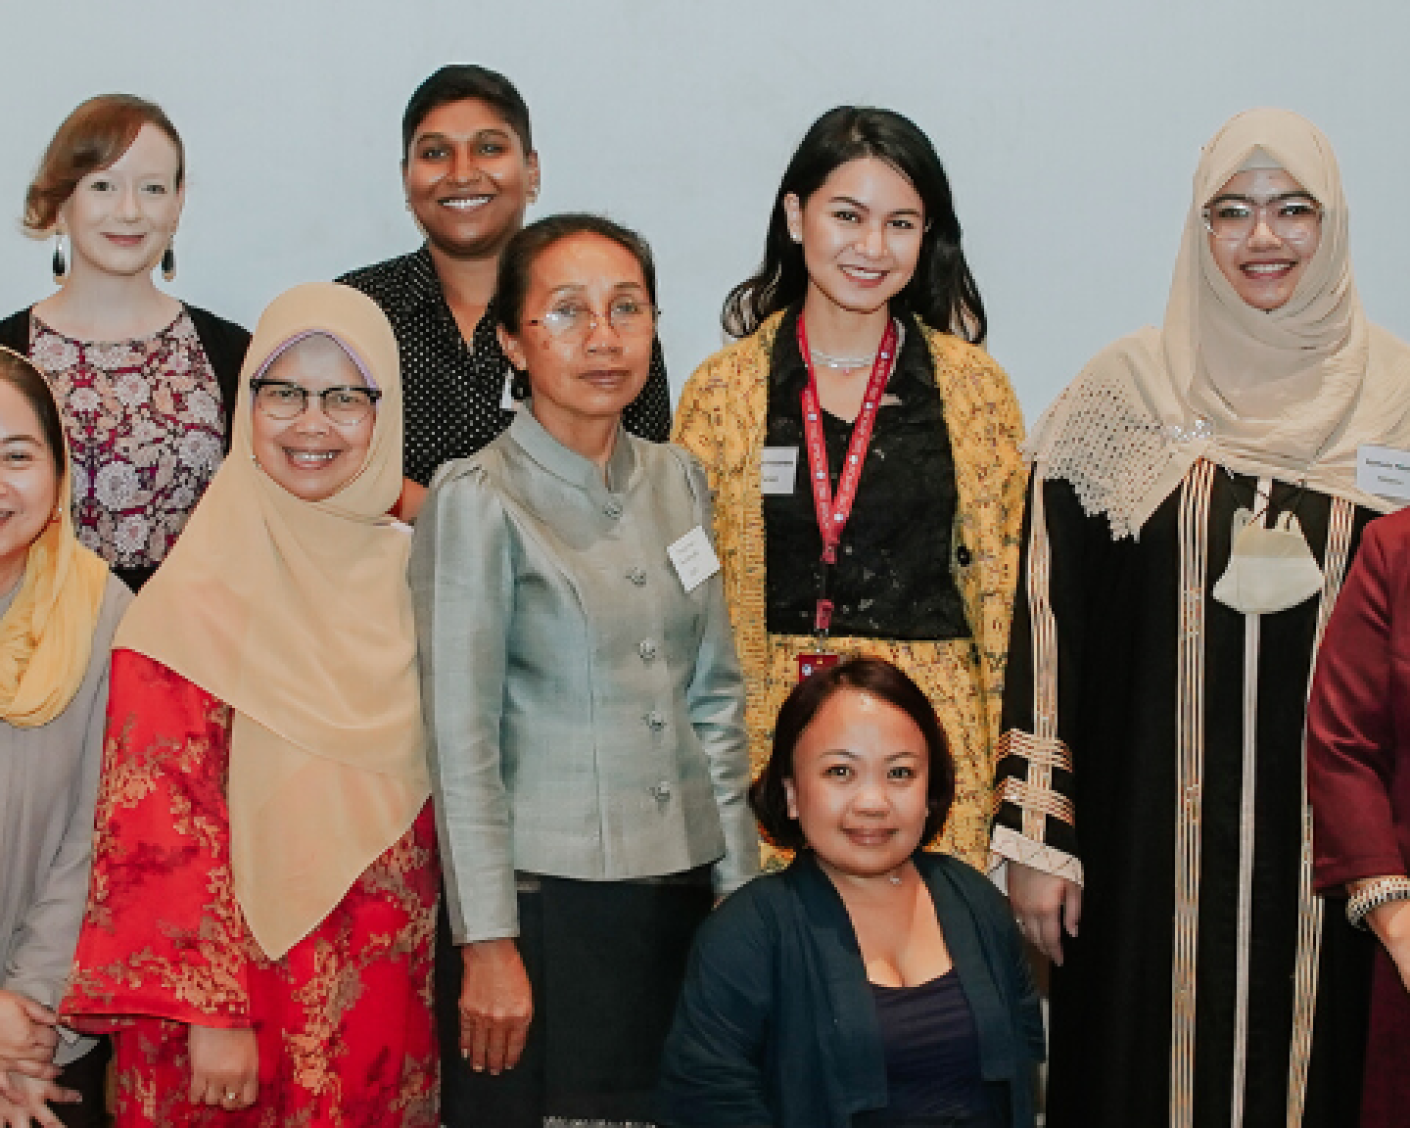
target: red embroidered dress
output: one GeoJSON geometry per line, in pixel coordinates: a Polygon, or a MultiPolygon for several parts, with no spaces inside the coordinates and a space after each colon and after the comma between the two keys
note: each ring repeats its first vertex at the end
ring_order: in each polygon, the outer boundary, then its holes
{"type": "Polygon", "coordinates": [[[33,317],[31,358],[47,375],[62,415],[72,457],[74,523],[80,540],[116,568],[152,568],[165,558],[222,460],[224,423],[220,388],[190,317],[184,309],[169,326],[149,338],[111,343],[87,342],[67,338],[33,317]]]}
{"type": "Polygon", "coordinates": [[[64,1013],[76,1029],[115,1033],[117,1126],[227,1126],[231,1128],[434,1128],[438,1121],[438,1072],[431,1008],[432,947],[438,882],[432,813],[429,802],[411,829],[368,868],[330,916],[280,960],[268,961],[247,929],[232,893],[225,788],[229,747],[229,708],[171,670],[138,653],[118,649],[113,656],[106,745],[89,902],[64,1013]],[[255,1028],[259,1045],[259,1101],[238,1113],[190,1103],[187,1024],[255,1028]]]}

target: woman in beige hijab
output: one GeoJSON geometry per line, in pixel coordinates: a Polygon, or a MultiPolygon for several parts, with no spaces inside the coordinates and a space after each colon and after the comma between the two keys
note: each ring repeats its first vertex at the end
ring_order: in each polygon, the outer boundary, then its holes
{"type": "Polygon", "coordinates": [[[1257,109],[1232,118],[1203,151],[1164,326],[1120,340],[1098,355],[1041,420],[1029,449],[1034,477],[1006,689],[993,846],[1007,861],[1012,906],[1029,939],[1053,959],[1049,1126],[1340,1125],[1355,1123],[1364,1035],[1369,944],[1314,896],[1304,765],[1304,710],[1315,650],[1367,521],[1402,504],[1405,491],[1364,471],[1383,458],[1376,448],[1410,449],[1410,349],[1365,319],[1348,258],[1348,213],[1332,148],[1316,127],[1290,112],[1257,109]]]}
{"type": "Polygon", "coordinates": [[[400,492],[402,416],[397,350],[390,326],[371,300],[343,286],[316,283],[285,293],[263,314],[242,375],[231,451],[171,557],[134,605],[117,638],[93,885],[65,1014],[78,1026],[116,1031],[119,1125],[256,1124],[431,1126],[437,1122],[435,1060],[429,1004],[430,948],[437,880],[406,565],[410,536],[384,516],[400,492]]]}

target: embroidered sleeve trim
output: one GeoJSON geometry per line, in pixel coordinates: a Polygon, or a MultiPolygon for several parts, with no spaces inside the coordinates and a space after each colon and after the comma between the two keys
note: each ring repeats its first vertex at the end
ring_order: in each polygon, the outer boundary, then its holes
{"type": "Polygon", "coordinates": [[[1062,877],[1072,881],[1080,886],[1085,882],[1081,859],[1065,852],[1028,838],[1009,827],[995,826],[991,842],[991,851],[996,864],[1005,861],[1015,862],[1052,875],[1062,877]]]}

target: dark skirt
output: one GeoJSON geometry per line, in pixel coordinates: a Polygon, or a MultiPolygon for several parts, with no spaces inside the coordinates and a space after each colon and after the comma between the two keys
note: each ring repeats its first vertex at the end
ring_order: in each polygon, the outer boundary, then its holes
{"type": "Polygon", "coordinates": [[[523,875],[518,896],[520,923],[519,949],[534,993],[534,1018],[520,1065],[496,1077],[471,1070],[460,1056],[458,1003],[463,967],[442,907],[437,943],[436,1007],[442,1059],[442,1120],[446,1128],[541,1128],[545,1118],[623,1123],[652,1121],[659,1059],[673,1016],[694,934],[714,904],[707,867],[665,879],[624,882],[591,882],[523,875]]]}

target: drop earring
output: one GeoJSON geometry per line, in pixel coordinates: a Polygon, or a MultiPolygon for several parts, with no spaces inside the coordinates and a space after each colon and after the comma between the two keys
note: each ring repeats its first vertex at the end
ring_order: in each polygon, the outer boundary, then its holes
{"type": "Polygon", "coordinates": [[[516,370],[511,380],[510,389],[510,396],[517,401],[522,402],[528,399],[531,393],[531,388],[527,373],[516,370]]]}
{"type": "Polygon", "coordinates": [[[66,276],[67,272],[67,265],[63,250],[63,236],[62,232],[55,231],[55,246],[52,259],[52,271],[55,284],[61,284],[66,276]]]}
{"type": "Polygon", "coordinates": [[[168,243],[161,259],[161,270],[163,278],[169,282],[175,278],[176,266],[174,252],[174,239],[168,243]]]}

